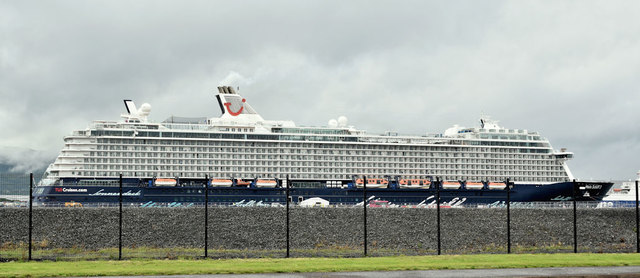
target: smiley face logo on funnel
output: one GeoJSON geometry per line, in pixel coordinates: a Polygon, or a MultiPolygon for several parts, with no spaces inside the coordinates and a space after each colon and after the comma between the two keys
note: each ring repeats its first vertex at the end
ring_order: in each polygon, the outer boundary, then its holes
{"type": "MultiPolygon", "coordinates": [[[[237,116],[241,114],[243,110],[244,107],[243,104],[241,104],[240,109],[236,112],[232,111],[231,108],[231,103],[229,102],[225,102],[224,105],[229,113],[229,114],[233,116],[237,116]]],[[[242,101],[242,103],[245,103],[246,101],[247,100],[243,98],[242,101]]]]}

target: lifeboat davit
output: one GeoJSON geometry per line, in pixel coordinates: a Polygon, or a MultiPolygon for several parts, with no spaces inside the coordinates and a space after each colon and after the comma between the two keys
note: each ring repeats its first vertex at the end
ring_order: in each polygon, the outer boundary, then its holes
{"type": "Polygon", "coordinates": [[[445,189],[459,189],[461,186],[460,182],[456,181],[443,181],[442,184],[442,188],[445,189]]]}
{"type": "Polygon", "coordinates": [[[210,186],[213,187],[228,187],[232,186],[232,180],[228,179],[211,179],[210,186]]]}
{"type": "Polygon", "coordinates": [[[484,188],[484,184],[481,182],[466,182],[465,187],[466,189],[471,190],[479,190],[483,188],[484,188]]]}
{"type": "Polygon", "coordinates": [[[503,182],[489,182],[488,187],[492,190],[504,190],[506,188],[506,184],[503,182]]]}

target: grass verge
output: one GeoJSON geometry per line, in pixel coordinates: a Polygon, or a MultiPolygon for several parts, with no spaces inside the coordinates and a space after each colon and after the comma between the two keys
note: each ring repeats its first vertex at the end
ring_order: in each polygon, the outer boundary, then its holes
{"type": "MultiPolygon", "coordinates": [[[[114,260],[118,258],[118,248],[87,249],[81,246],[66,248],[51,248],[46,240],[41,242],[34,242],[33,255],[34,260],[70,261],[105,260],[114,260]]],[[[123,259],[199,259],[204,255],[203,248],[174,247],[168,248],[142,246],[140,247],[124,247],[122,251],[123,259]]],[[[362,246],[316,245],[316,248],[297,248],[291,249],[292,257],[337,257],[341,258],[358,257],[362,255],[362,246]]],[[[241,249],[209,248],[209,258],[229,259],[244,258],[282,258],[287,249],[241,249]]],[[[391,256],[418,256],[433,255],[437,253],[437,249],[424,248],[408,249],[371,247],[368,253],[374,257],[391,256]]],[[[569,253],[573,251],[573,245],[553,244],[529,246],[514,244],[511,249],[514,254],[525,253],[569,253]]],[[[25,261],[28,257],[28,247],[25,242],[7,243],[0,245],[0,261],[17,260],[25,261]]],[[[487,244],[479,246],[469,246],[464,249],[457,249],[452,253],[445,249],[444,254],[503,254],[508,251],[505,245],[487,244]]],[[[590,250],[580,250],[584,253],[604,253],[608,251],[612,253],[628,253],[636,250],[626,245],[609,246],[605,248],[590,250]]]]}
{"type": "Polygon", "coordinates": [[[117,261],[35,262],[12,262],[0,263],[0,277],[39,277],[74,276],[112,276],[135,275],[176,275],[199,274],[262,273],[328,272],[347,271],[383,271],[406,270],[456,269],[498,268],[572,267],[581,266],[617,266],[640,265],[640,254],[602,254],[585,253],[581,254],[523,254],[501,255],[449,255],[437,256],[344,258],[304,258],[282,259],[243,259],[207,260],[139,260],[117,261]]]}

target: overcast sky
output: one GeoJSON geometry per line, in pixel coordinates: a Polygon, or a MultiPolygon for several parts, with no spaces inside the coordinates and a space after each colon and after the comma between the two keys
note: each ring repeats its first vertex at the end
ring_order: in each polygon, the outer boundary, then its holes
{"type": "Polygon", "coordinates": [[[632,179],[640,164],[640,1],[224,1],[0,1],[0,159],[38,166],[57,155],[63,144],[63,136],[76,129],[83,129],[93,120],[117,120],[125,110],[122,99],[132,99],[139,105],[147,101],[152,107],[150,118],[159,122],[169,116],[220,116],[214,94],[218,85],[239,86],[241,94],[267,120],[294,120],[298,125],[325,125],[329,119],[345,115],[354,127],[372,132],[396,131],[402,134],[440,133],[452,125],[476,126],[482,114],[490,115],[505,127],[539,131],[557,149],[565,147],[576,155],[569,164],[576,177],[583,179],[632,179]],[[24,159],[24,148],[39,151],[24,159]]]}

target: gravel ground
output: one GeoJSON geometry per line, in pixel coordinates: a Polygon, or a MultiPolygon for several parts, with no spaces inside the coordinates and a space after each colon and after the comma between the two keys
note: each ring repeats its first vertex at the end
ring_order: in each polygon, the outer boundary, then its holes
{"type": "MultiPolygon", "coordinates": [[[[214,256],[226,257],[265,256],[280,256],[286,245],[286,212],[284,208],[232,208],[210,207],[209,212],[209,247],[214,256]],[[232,253],[224,252],[230,249],[237,250],[232,253]]],[[[359,208],[296,208],[290,210],[290,245],[294,256],[361,256],[363,247],[363,210],[359,208]]],[[[35,208],[33,215],[33,242],[41,248],[70,248],[93,250],[118,247],[118,208],[35,208]]],[[[123,215],[123,247],[178,248],[204,248],[204,208],[125,208],[123,215]]],[[[385,208],[369,208],[367,212],[368,251],[373,255],[416,254],[434,254],[437,249],[436,209],[385,208]]],[[[441,209],[441,246],[443,254],[468,253],[505,253],[507,248],[507,209],[441,209]]],[[[571,209],[511,209],[511,230],[512,252],[573,252],[573,213],[571,209]]],[[[635,252],[635,209],[578,209],[578,244],[580,252],[635,252]]],[[[0,208],[0,247],[23,246],[28,240],[28,208],[0,208]]]]}

